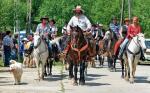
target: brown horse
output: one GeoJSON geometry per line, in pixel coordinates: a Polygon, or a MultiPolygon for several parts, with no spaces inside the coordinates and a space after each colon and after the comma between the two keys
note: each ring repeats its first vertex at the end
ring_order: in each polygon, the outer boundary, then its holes
{"type": "Polygon", "coordinates": [[[85,66],[87,58],[88,50],[88,44],[85,38],[84,37],[83,31],[82,31],[80,27],[76,26],[78,27],[71,27],[71,40],[69,45],[70,47],[68,52],[66,56],[68,58],[66,58],[69,62],[69,77],[74,79],[74,80],[73,84],[76,85],[78,85],[77,78],[78,66],[80,66],[80,76],[79,83],[80,85],[84,85],[85,83],[85,68],[86,68],[85,66]],[[74,69],[74,74],[73,71],[73,67],[74,69]]]}
{"type": "Polygon", "coordinates": [[[118,39],[114,38],[114,33],[111,31],[107,31],[105,34],[104,38],[103,39],[99,41],[99,55],[101,56],[100,59],[100,65],[103,66],[104,61],[104,57],[107,57],[108,67],[109,69],[110,67],[110,71],[116,70],[114,69],[115,67],[114,63],[115,65],[114,58],[114,49],[115,43],[117,40],[118,39]]]}

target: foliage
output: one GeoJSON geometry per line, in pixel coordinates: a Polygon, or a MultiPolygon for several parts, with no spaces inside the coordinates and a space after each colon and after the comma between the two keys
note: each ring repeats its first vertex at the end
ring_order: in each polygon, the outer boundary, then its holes
{"type": "MultiPolygon", "coordinates": [[[[104,24],[105,27],[107,27],[109,22],[110,22],[112,17],[114,16],[118,17],[119,20],[120,18],[120,12],[121,4],[121,0],[32,0],[32,22],[37,21],[39,22],[40,17],[44,16],[48,16],[51,19],[55,19],[56,21],[56,23],[60,31],[66,21],[68,22],[69,20],[73,15],[72,9],[75,8],[76,5],[81,5],[85,11],[85,15],[88,16],[88,17],[92,23],[100,23],[104,24]]],[[[25,29],[26,24],[27,4],[27,0],[16,0],[19,1],[17,8],[17,11],[15,11],[16,7],[14,7],[14,0],[0,0],[0,31],[6,31],[4,30],[9,29],[13,30],[15,17],[14,19],[14,13],[18,12],[18,18],[20,21],[20,29],[25,29]]],[[[150,37],[150,31],[149,33],[150,27],[150,10],[149,3],[150,5],[150,0],[132,0],[131,9],[132,16],[138,16],[140,19],[140,23],[142,26],[143,30],[146,34],[146,36],[150,37]]],[[[125,8],[125,15],[123,16],[127,17],[128,15],[128,9],[127,0],[124,1],[126,1],[125,8]]]]}

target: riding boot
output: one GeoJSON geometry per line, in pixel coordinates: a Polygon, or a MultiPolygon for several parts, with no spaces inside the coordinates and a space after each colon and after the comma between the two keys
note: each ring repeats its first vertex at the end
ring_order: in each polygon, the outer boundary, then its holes
{"type": "Polygon", "coordinates": [[[140,60],[145,61],[145,58],[144,53],[142,49],[140,49],[141,53],[141,55],[140,60]]]}

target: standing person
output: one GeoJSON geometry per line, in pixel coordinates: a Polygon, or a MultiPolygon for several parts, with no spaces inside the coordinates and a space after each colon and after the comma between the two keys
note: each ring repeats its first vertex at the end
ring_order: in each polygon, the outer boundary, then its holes
{"type": "Polygon", "coordinates": [[[54,39],[57,35],[57,30],[58,30],[56,26],[55,27],[55,23],[56,23],[54,19],[53,19],[49,21],[49,26],[52,39],[54,39]]]}
{"type": "Polygon", "coordinates": [[[116,17],[114,17],[113,16],[112,21],[109,26],[110,30],[114,33],[114,39],[116,40],[120,38],[120,32],[119,34],[120,24],[119,26],[118,21],[116,17]]]}
{"type": "Polygon", "coordinates": [[[4,66],[7,67],[9,66],[9,62],[11,58],[11,49],[13,46],[13,41],[11,37],[11,31],[6,31],[6,35],[3,39],[3,43],[4,55],[5,56],[4,61],[4,66]]]}
{"type": "Polygon", "coordinates": [[[47,17],[41,17],[41,20],[40,18],[41,23],[39,24],[38,25],[36,31],[36,33],[40,35],[41,37],[42,35],[42,37],[45,41],[48,47],[49,53],[49,57],[50,55],[51,49],[51,45],[48,38],[48,34],[50,33],[50,29],[48,24],[49,18],[47,17]]]}
{"type": "Polygon", "coordinates": [[[12,52],[12,58],[13,60],[17,59],[18,51],[18,34],[15,34],[13,39],[13,43],[14,45],[11,52],[12,52]]]}
{"type": "MultiPolygon", "coordinates": [[[[131,23],[128,27],[128,30],[127,35],[125,39],[120,46],[120,49],[118,57],[120,60],[122,58],[123,52],[126,46],[129,41],[130,40],[135,36],[141,32],[141,26],[139,25],[139,21],[138,17],[133,17],[132,24],[131,23]]],[[[141,56],[143,57],[144,56],[143,53],[143,51],[141,56]]]]}

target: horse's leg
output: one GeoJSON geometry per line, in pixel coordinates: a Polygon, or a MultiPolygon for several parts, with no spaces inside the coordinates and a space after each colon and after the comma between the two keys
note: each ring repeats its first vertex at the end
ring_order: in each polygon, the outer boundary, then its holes
{"type": "Polygon", "coordinates": [[[139,59],[138,58],[140,58],[141,57],[135,58],[133,65],[133,77],[135,78],[136,67],[138,63],[139,59]]]}
{"type": "Polygon", "coordinates": [[[122,72],[122,76],[120,77],[124,78],[124,60],[122,58],[121,62],[122,72]]]}
{"type": "Polygon", "coordinates": [[[69,63],[69,79],[72,79],[74,77],[73,72],[73,62],[71,60],[69,63]]]}
{"type": "Polygon", "coordinates": [[[38,73],[37,74],[38,78],[37,78],[40,82],[40,77],[39,64],[39,60],[36,58],[34,58],[35,64],[36,62],[37,71],[38,73]]]}
{"type": "Polygon", "coordinates": [[[85,83],[84,73],[85,69],[85,63],[86,62],[82,61],[80,63],[80,78],[79,83],[80,85],[84,85],[85,83]]]}
{"type": "Polygon", "coordinates": [[[50,69],[49,75],[52,75],[52,71],[53,61],[52,59],[49,64],[50,64],[50,66],[49,71],[50,69]]]}
{"type": "Polygon", "coordinates": [[[75,62],[74,67],[74,83],[72,84],[77,85],[78,85],[77,80],[77,74],[78,70],[78,66],[75,62]]]}
{"type": "Polygon", "coordinates": [[[114,54],[113,61],[113,68],[116,73],[116,62],[117,58],[114,54]]]}
{"type": "Polygon", "coordinates": [[[129,58],[128,56],[128,60],[130,73],[130,83],[134,83],[133,70],[133,56],[129,58]]]}

